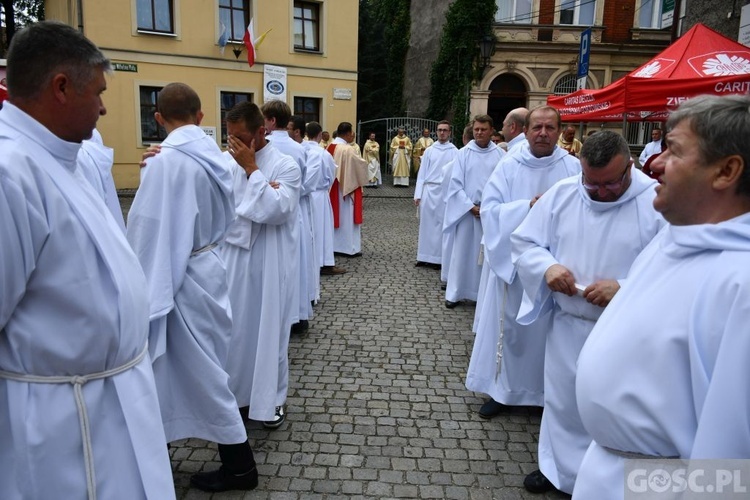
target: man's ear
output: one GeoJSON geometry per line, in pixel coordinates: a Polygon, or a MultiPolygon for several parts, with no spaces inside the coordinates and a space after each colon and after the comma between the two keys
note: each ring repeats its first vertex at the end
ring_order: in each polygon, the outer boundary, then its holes
{"type": "Polygon", "coordinates": [[[160,126],[165,127],[166,120],[163,117],[159,112],[155,112],[154,115],[155,119],[160,126]]]}
{"type": "Polygon", "coordinates": [[[201,123],[203,118],[204,118],[204,114],[200,109],[197,113],[196,118],[196,124],[198,127],[201,123]]]}
{"type": "Polygon", "coordinates": [[[716,171],[712,184],[713,188],[720,191],[728,189],[735,190],[741,176],[747,166],[741,156],[737,155],[733,155],[722,159],[717,162],[716,171]]]}
{"type": "Polygon", "coordinates": [[[69,99],[70,93],[75,91],[71,81],[65,73],[56,73],[51,80],[51,86],[53,94],[56,100],[61,103],[65,103],[69,99]]]}

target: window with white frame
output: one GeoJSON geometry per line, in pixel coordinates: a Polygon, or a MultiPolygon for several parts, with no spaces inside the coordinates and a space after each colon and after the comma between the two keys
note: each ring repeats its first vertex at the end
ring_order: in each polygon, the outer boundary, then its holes
{"type": "Polygon", "coordinates": [[[321,11],[320,4],[316,2],[300,1],[295,1],[293,10],[294,14],[293,24],[294,50],[311,51],[320,51],[320,27],[321,11]]]}
{"type": "Polygon", "coordinates": [[[560,24],[577,25],[593,25],[594,21],[596,2],[595,0],[562,0],[559,7],[560,13],[560,24]]]}
{"type": "Polygon", "coordinates": [[[250,19],[250,0],[219,0],[219,18],[222,31],[226,29],[226,39],[232,41],[242,41],[250,19]]]}
{"type": "Polygon", "coordinates": [[[532,15],[532,6],[533,0],[496,0],[497,5],[497,9],[495,17],[495,21],[501,23],[513,23],[526,24],[531,23],[532,15]]]}
{"type": "Polygon", "coordinates": [[[253,93],[221,91],[220,96],[220,110],[221,132],[221,144],[227,144],[227,136],[226,113],[236,105],[242,102],[253,102],[253,93]]]}
{"type": "Polygon", "coordinates": [[[641,0],[638,12],[638,27],[643,28],[654,28],[658,29],[661,28],[662,0],[641,0]]]}
{"type": "Polygon", "coordinates": [[[138,30],[159,33],[166,33],[170,34],[174,33],[174,9],[173,0],[137,0],[137,26],[138,30]]]}
{"type": "Polygon", "coordinates": [[[166,130],[156,122],[154,115],[156,111],[157,97],[163,87],[149,86],[141,86],[139,89],[139,97],[141,133],[141,139],[142,143],[153,143],[163,141],[167,135],[166,130]]]}
{"type": "Polygon", "coordinates": [[[321,98],[294,96],[294,114],[301,116],[306,123],[313,121],[320,122],[320,118],[321,98]]]}

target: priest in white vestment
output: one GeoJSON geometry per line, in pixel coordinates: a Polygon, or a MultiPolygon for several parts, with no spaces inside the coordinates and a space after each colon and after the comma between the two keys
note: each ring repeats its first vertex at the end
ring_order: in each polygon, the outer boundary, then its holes
{"type": "Polygon", "coordinates": [[[504,136],[507,143],[507,149],[508,153],[513,153],[526,144],[526,136],[524,131],[527,118],[529,113],[528,109],[521,107],[510,111],[506,116],[503,122],[501,131],[504,136]]]}
{"type": "Polygon", "coordinates": [[[119,225],[77,165],[82,141],[90,138],[99,116],[106,113],[102,98],[110,62],[81,32],[57,22],[38,22],[14,34],[7,58],[8,99],[0,112],[0,333],[0,496],[3,500],[125,498],[137,500],[175,499],[175,492],[147,343],[149,310],[145,276],[119,225]]]}
{"type": "Polygon", "coordinates": [[[101,196],[121,230],[125,233],[125,224],[119,200],[112,175],[112,169],[114,158],[113,149],[104,145],[100,133],[95,128],[90,139],[83,141],[78,158],[78,164],[85,176],[97,193],[101,196]]]}
{"type": "Polygon", "coordinates": [[[450,141],[451,127],[448,121],[442,120],[437,127],[438,141],[430,146],[422,157],[421,167],[418,172],[414,197],[415,204],[419,211],[419,229],[417,253],[417,265],[431,264],[437,267],[441,265],[442,245],[442,230],[445,207],[442,185],[444,166],[455,158],[459,150],[450,141]]]}
{"type": "Polygon", "coordinates": [[[639,161],[642,168],[650,156],[657,154],[662,153],[662,129],[654,128],[651,133],[652,141],[645,145],[644,148],[639,156],[639,161]]]}
{"type": "Polygon", "coordinates": [[[653,205],[669,223],[637,257],[624,284],[599,319],[579,355],[575,394],[583,426],[593,439],[579,471],[572,498],[584,500],[595,498],[622,499],[627,495],[625,469],[627,459],[645,459],[637,465],[659,464],[658,458],[703,459],[745,459],[750,458],[750,378],[748,320],[750,313],[750,146],[750,96],[699,96],[686,101],[667,119],[667,150],[652,163],[652,169],[660,176],[653,205]]]}
{"type": "Polygon", "coordinates": [[[288,389],[288,347],[292,313],[290,309],[297,306],[299,280],[292,262],[299,254],[298,223],[298,205],[301,177],[299,166],[292,158],[279,152],[271,143],[266,141],[262,115],[256,105],[243,101],[227,113],[227,129],[230,137],[228,153],[233,159],[236,219],[229,229],[222,248],[227,267],[230,300],[233,314],[233,327],[226,369],[230,377],[230,387],[240,407],[249,406],[249,418],[263,422],[269,428],[279,427],[285,420],[285,405],[288,389]]]}
{"type": "Polygon", "coordinates": [[[479,417],[491,418],[503,411],[506,405],[543,405],[544,359],[545,337],[551,325],[550,314],[541,315],[533,325],[519,325],[516,318],[523,294],[523,286],[515,278],[515,271],[511,261],[510,235],[523,220],[538,197],[558,181],[580,173],[580,161],[556,145],[561,123],[557,110],[551,107],[542,106],[532,110],[528,117],[526,134],[528,143],[515,153],[509,153],[497,167],[485,188],[482,200],[482,224],[484,228],[484,250],[485,284],[481,304],[476,311],[476,334],[467,374],[466,387],[473,391],[486,394],[491,397],[479,410],[479,417]]]}
{"type": "Polygon", "coordinates": [[[320,174],[317,176],[318,182],[310,196],[314,223],[313,225],[315,237],[315,253],[318,260],[318,265],[321,274],[342,274],[345,270],[338,268],[334,269],[335,261],[333,242],[334,226],[333,214],[329,192],[335,179],[336,167],[332,156],[323,149],[316,147],[319,143],[318,139],[321,135],[321,128],[319,122],[307,122],[306,129],[306,136],[310,139],[302,142],[305,152],[306,166],[319,162],[319,166],[312,167],[320,170],[320,174]]]}
{"type": "Polygon", "coordinates": [[[609,130],[593,135],[583,146],[580,155],[582,174],[559,181],[543,195],[511,236],[513,261],[525,293],[518,315],[519,324],[530,324],[548,311],[552,310],[552,327],[546,334],[544,377],[544,404],[538,450],[539,469],[528,475],[524,483],[528,491],[539,493],[555,488],[571,495],[579,467],[591,439],[579,419],[575,397],[576,362],[581,348],[599,316],[622,284],[634,259],[664,225],[664,219],[653,209],[654,187],[657,183],[632,166],[628,144],[622,136],[609,130]]]}
{"type": "MultiPolygon", "coordinates": [[[[453,227],[446,229],[445,224],[445,206],[447,202],[450,184],[455,158],[443,166],[441,186],[441,192],[443,203],[443,224],[441,238],[441,274],[440,279],[442,283],[441,288],[445,290],[448,277],[448,274],[453,246],[454,234],[453,227]]],[[[472,140],[473,136],[472,124],[468,124],[464,129],[462,136],[462,147],[464,147],[472,140]]]]}
{"type": "Polygon", "coordinates": [[[337,136],[327,150],[333,156],[336,167],[336,178],[331,188],[330,194],[334,220],[334,252],[350,257],[358,257],[362,255],[361,248],[361,225],[363,221],[363,199],[362,186],[367,185],[367,163],[348,145],[354,133],[350,122],[341,122],[337,129],[337,136]]]}
{"type": "MultiPolygon", "coordinates": [[[[299,247],[296,256],[292,257],[289,263],[297,277],[297,294],[291,307],[292,314],[291,319],[292,323],[291,332],[296,333],[304,333],[309,327],[308,320],[313,316],[312,307],[308,297],[308,276],[305,271],[312,251],[312,243],[310,233],[305,228],[303,200],[298,200],[299,204],[297,229],[294,234],[299,247]]],[[[291,110],[288,104],[280,100],[272,100],[264,104],[261,108],[267,133],[266,139],[273,144],[278,151],[293,158],[299,167],[302,183],[305,178],[305,155],[304,148],[297,142],[290,137],[288,126],[292,116],[291,110]]],[[[302,192],[300,188],[300,198],[302,192]]]]}
{"type": "Polygon", "coordinates": [[[152,359],[167,442],[193,437],[217,442],[222,465],[220,470],[200,473],[190,478],[193,485],[203,490],[252,489],[258,485],[257,471],[237,403],[228,385],[228,376],[224,369],[232,327],[232,319],[225,266],[218,247],[234,218],[233,175],[229,164],[214,140],[207,136],[199,126],[202,116],[199,96],[187,84],[171,83],[158,93],[156,120],[168,133],[159,153],[141,170],[141,182],[128,215],[127,236],[146,274],[150,303],[149,349],[152,359]]]}
{"type": "Polygon", "coordinates": [[[472,127],[474,139],[457,153],[453,166],[446,203],[443,230],[452,232],[453,247],[449,263],[445,299],[445,306],[453,309],[462,299],[476,301],[481,274],[480,253],[480,244],[482,237],[482,225],[480,221],[480,207],[483,190],[494,168],[506,153],[490,141],[492,130],[492,118],[487,115],[477,115],[474,120],[472,127]]]}

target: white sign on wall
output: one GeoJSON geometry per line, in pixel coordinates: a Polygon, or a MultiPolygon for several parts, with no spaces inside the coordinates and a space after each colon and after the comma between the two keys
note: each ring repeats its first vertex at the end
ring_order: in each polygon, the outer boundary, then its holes
{"type": "Polygon", "coordinates": [[[740,28],[739,31],[738,42],[746,46],[750,46],[750,4],[749,4],[742,7],[741,12],[740,28]]]}
{"type": "Polygon", "coordinates": [[[333,99],[340,100],[352,100],[352,89],[348,88],[333,88],[333,99]]]}
{"type": "Polygon", "coordinates": [[[216,127],[201,126],[200,128],[203,130],[206,135],[210,137],[215,141],[216,141],[216,127]]]}
{"type": "Polygon", "coordinates": [[[287,78],[287,69],[284,67],[270,65],[266,64],[264,67],[264,103],[274,100],[280,100],[286,102],[287,78]]]}

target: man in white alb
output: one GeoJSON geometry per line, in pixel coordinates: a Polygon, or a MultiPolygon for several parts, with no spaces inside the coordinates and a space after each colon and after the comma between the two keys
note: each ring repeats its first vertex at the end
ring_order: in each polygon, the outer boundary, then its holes
{"type": "Polygon", "coordinates": [[[651,133],[652,141],[645,145],[644,148],[639,157],[639,162],[642,167],[651,155],[657,154],[662,152],[662,129],[655,128],[651,133]]]}

